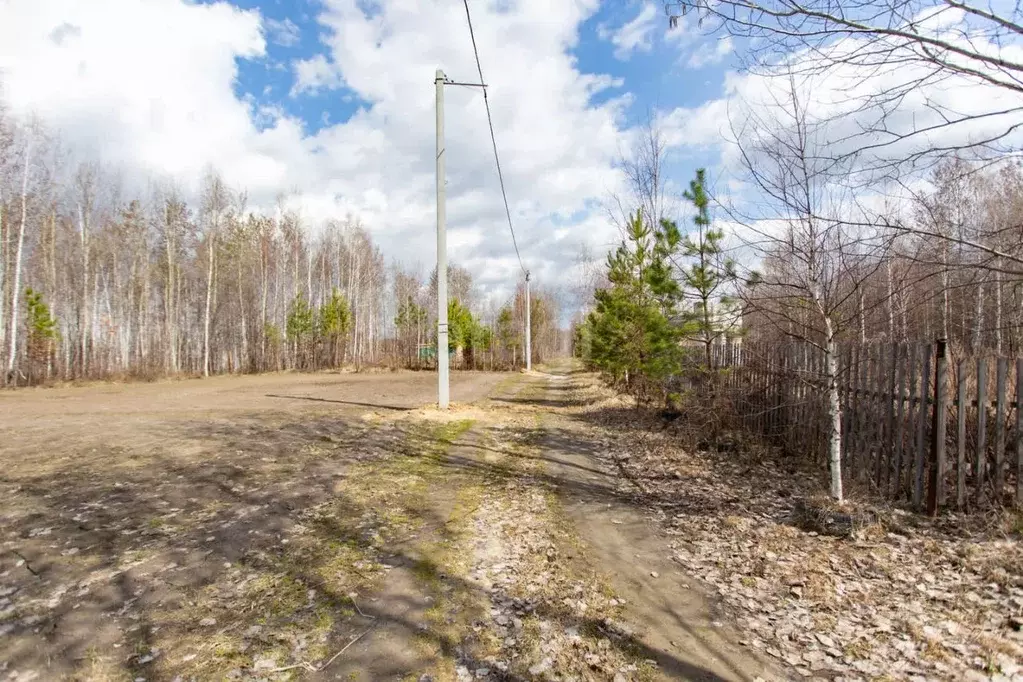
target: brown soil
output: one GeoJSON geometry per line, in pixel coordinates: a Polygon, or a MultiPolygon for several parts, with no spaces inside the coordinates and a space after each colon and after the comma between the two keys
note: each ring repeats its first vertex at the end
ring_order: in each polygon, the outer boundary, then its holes
{"type": "Polygon", "coordinates": [[[685,575],[666,553],[667,540],[645,506],[621,491],[619,472],[602,457],[605,433],[587,418],[600,391],[591,376],[571,374],[567,365],[546,374],[453,374],[454,409],[443,414],[430,407],[436,375],[420,373],[273,375],[128,385],[113,384],[0,393],[0,524],[0,678],[14,680],[334,680],[742,680],[787,678],[786,674],[738,644],[739,634],[698,579],[685,575]]]}
{"type": "MultiPolygon", "coordinates": [[[[0,675],[16,679],[170,679],[180,673],[208,680],[279,668],[323,659],[372,620],[360,617],[351,595],[376,586],[391,569],[378,537],[414,524],[400,509],[403,500],[367,499],[360,491],[371,490],[381,463],[413,450],[428,435],[392,418],[430,403],[437,379],[430,373],[382,373],[378,374],[289,374],[122,385],[113,384],[0,392],[0,640],[0,675]]],[[[481,398],[510,375],[456,372],[453,376],[452,399],[467,402],[481,398]]]]}

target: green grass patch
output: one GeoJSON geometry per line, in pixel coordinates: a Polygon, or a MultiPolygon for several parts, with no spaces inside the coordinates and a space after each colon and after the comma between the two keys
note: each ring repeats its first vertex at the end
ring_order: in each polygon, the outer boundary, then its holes
{"type": "Polygon", "coordinates": [[[465,419],[439,425],[434,429],[433,438],[443,445],[451,445],[461,436],[471,429],[474,423],[473,419],[465,419]]]}

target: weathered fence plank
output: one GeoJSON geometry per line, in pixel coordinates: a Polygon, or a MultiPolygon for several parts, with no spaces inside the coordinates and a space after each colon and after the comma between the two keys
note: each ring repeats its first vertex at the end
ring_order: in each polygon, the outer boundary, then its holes
{"type": "Polygon", "coordinates": [[[957,504],[958,509],[964,509],[966,505],[966,475],[967,471],[966,450],[966,433],[967,423],[966,419],[968,406],[967,397],[967,360],[962,360],[958,363],[957,372],[957,397],[956,401],[957,419],[957,504]]]}
{"type": "Polygon", "coordinates": [[[862,349],[856,346],[853,350],[853,364],[849,379],[852,399],[852,407],[849,415],[848,440],[849,446],[846,453],[846,460],[844,464],[843,473],[847,475],[853,468],[858,455],[859,429],[859,416],[861,412],[861,395],[859,389],[859,382],[862,357],[862,349]]]}
{"type": "Polygon", "coordinates": [[[897,498],[900,488],[900,476],[904,446],[906,405],[905,400],[907,366],[909,359],[909,348],[901,344],[897,350],[899,359],[897,381],[898,385],[896,396],[897,406],[896,428],[892,468],[889,479],[888,496],[897,498]]]}
{"type": "MultiPolygon", "coordinates": [[[[951,365],[951,346],[942,358],[942,345],[842,343],[837,350],[843,475],[847,481],[932,513],[949,504],[969,510],[993,502],[1023,504],[1023,358],[961,358],[951,365]]],[[[830,428],[825,377],[827,355],[816,346],[776,344],[762,347],[752,343],[715,349],[713,358],[727,373],[721,384],[731,395],[734,422],[781,449],[822,463],[826,462],[830,428]]]]}
{"type": "Polygon", "coordinates": [[[927,502],[928,512],[931,516],[936,515],[939,506],[945,504],[945,480],[947,405],[947,371],[946,340],[940,339],[936,345],[935,378],[930,467],[930,477],[927,502]]]}
{"type": "Polygon", "coordinates": [[[901,469],[899,474],[898,487],[894,496],[898,500],[906,489],[905,484],[906,479],[912,480],[911,475],[913,456],[916,450],[915,444],[917,431],[915,427],[918,407],[917,398],[917,383],[919,348],[918,344],[910,344],[909,365],[909,393],[907,406],[906,445],[902,465],[902,469],[908,472],[909,476],[903,478],[901,469]]]}
{"type": "Polygon", "coordinates": [[[998,358],[997,362],[996,377],[995,439],[994,467],[993,478],[994,494],[993,501],[997,504],[1002,504],[1004,491],[1004,461],[1005,439],[1004,421],[1005,417],[1007,358],[998,358]]]}
{"type": "Polygon", "coordinates": [[[855,478],[859,478],[863,471],[868,470],[869,448],[869,441],[868,437],[870,404],[869,386],[870,380],[870,346],[862,348],[858,386],[860,397],[860,408],[858,413],[857,434],[857,455],[850,472],[855,478]]]}
{"type": "Polygon", "coordinates": [[[839,363],[839,374],[837,378],[839,389],[841,393],[841,426],[842,430],[841,439],[841,454],[843,469],[847,464],[849,451],[851,447],[851,442],[853,398],[852,389],[853,365],[853,348],[848,346],[840,352],[839,363]]]}
{"type": "Polygon", "coordinates": [[[874,438],[872,462],[873,482],[876,490],[880,490],[881,485],[882,465],[885,439],[886,413],[884,406],[884,402],[886,395],[886,374],[888,370],[886,360],[887,355],[879,344],[876,349],[874,392],[874,422],[873,434],[874,438]]]}
{"type": "Polygon", "coordinates": [[[984,493],[984,482],[987,456],[986,455],[987,401],[987,387],[988,379],[986,358],[977,358],[977,434],[975,460],[975,491],[976,501],[978,505],[982,504],[984,493]]]}
{"type": "Polygon", "coordinates": [[[878,485],[883,494],[887,494],[890,487],[890,476],[894,447],[894,409],[896,392],[896,376],[899,363],[899,345],[892,343],[888,364],[887,373],[888,385],[884,403],[885,410],[884,445],[882,449],[883,454],[878,460],[882,462],[878,485]]]}
{"type": "Polygon", "coordinates": [[[925,346],[924,353],[924,361],[920,379],[920,389],[919,396],[920,406],[918,414],[916,452],[913,475],[913,489],[912,502],[915,509],[920,510],[923,501],[924,485],[925,454],[927,447],[927,440],[926,433],[929,413],[928,408],[928,402],[931,361],[931,354],[925,346]]]}

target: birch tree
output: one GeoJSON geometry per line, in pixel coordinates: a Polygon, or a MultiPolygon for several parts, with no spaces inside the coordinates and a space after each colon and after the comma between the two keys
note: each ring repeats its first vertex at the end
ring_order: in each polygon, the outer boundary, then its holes
{"type": "Polygon", "coordinates": [[[14,124],[10,118],[4,103],[0,100],[0,349],[6,348],[7,333],[6,322],[6,295],[8,248],[10,226],[5,200],[8,179],[12,168],[11,160],[13,156],[14,138],[14,124]]]}
{"type": "Polygon", "coordinates": [[[855,216],[856,212],[846,188],[835,186],[828,172],[822,126],[811,117],[793,81],[786,92],[777,96],[770,111],[758,106],[742,124],[744,134],[737,135],[745,175],[760,195],[757,205],[763,207],[757,215],[745,214],[745,246],[762,258],[762,270],[751,273],[744,294],[745,304],[768,328],[816,347],[823,354],[825,392],[827,401],[830,484],[831,496],[840,503],[844,500],[842,465],[842,416],[840,403],[838,341],[860,316],[856,303],[865,292],[865,283],[883,264],[887,242],[877,234],[864,231],[858,221],[843,222],[842,216],[855,216]]]}
{"type": "Polygon", "coordinates": [[[79,376],[86,377],[89,371],[89,353],[92,319],[90,305],[91,272],[90,267],[91,244],[90,239],[90,227],[95,205],[98,174],[98,168],[95,164],[84,163],[79,166],[75,179],[76,203],[80,242],[81,271],[78,333],[79,337],[79,355],[78,360],[79,376]]]}
{"type": "Polygon", "coordinates": [[[16,368],[18,358],[17,353],[19,304],[21,293],[22,265],[28,214],[27,212],[29,183],[30,174],[32,167],[33,130],[28,126],[25,130],[24,153],[22,161],[22,175],[20,209],[20,221],[15,253],[12,293],[7,372],[7,380],[17,382],[16,368]]]}
{"type": "MultiPolygon", "coordinates": [[[[408,276],[394,287],[382,251],[356,215],[346,215],[316,224],[302,218],[294,205],[248,207],[244,191],[232,192],[212,167],[206,171],[194,196],[167,181],[145,190],[120,183],[117,171],[84,159],[64,178],[58,158],[49,166],[49,151],[58,152],[46,130],[34,130],[27,155],[23,127],[0,110],[0,359],[6,372],[34,352],[30,381],[56,377],[86,379],[113,375],[147,377],[164,374],[307,368],[388,361],[418,363],[418,346],[432,341],[430,289],[414,268],[398,267],[408,276]],[[34,316],[55,322],[56,336],[36,336],[35,347],[28,349],[24,289],[32,288],[34,316]],[[296,294],[300,294],[309,311],[294,318],[296,294]],[[288,319],[300,322],[311,317],[313,325],[293,324],[289,340],[288,319]]],[[[469,306],[474,322],[470,342],[478,362],[490,349],[498,309],[484,332],[480,314],[481,296],[468,271],[453,266],[450,290],[469,306]]],[[[534,349],[542,356],[553,343],[560,314],[557,300],[536,287],[533,299],[534,349]]],[[[519,305],[514,322],[521,337],[525,308],[519,305]]]]}
{"type": "Polygon", "coordinates": [[[210,376],[210,339],[211,315],[215,285],[218,237],[223,222],[231,202],[229,192],[218,173],[211,170],[206,175],[202,192],[202,210],[204,226],[204,247],[207,262],[206,275],[206,289],[203,319],[203,350],[202,371],[204,376],[210,376]]]}

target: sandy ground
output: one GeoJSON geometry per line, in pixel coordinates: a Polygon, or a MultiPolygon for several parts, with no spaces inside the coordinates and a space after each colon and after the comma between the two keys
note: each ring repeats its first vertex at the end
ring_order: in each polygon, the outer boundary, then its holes
{"type": "Polygon", "coordinates": [[[125,385],[102,385],[0,393],[0,680],[458,680],[777,680],[791,677],[782,668],[738,644],[740,636],[713,596],[669,558],[658,525],[620,489],[620,472],[601,461],[606,439],[591,406],[603,396],[594,379],[563,364],[532,374],[453,374],[454,409],[443,414],[430,407],[436,375],[424,373],[274,375],[125,385]]]}
{"type": "MultiPolygon", "coordinates": [[[[173,679],[180,671],[201,680],[236,676],[258,661],[301,659],[345,634],[354,607],[348,592],[378,582],[379,552],[362,538],[381,524],[376,503],[360,494],[380,482],[379,464],[429,444],[429,435],[394,420],[428,404],[434,396],[436,374],[399,372],[356,374],[286,374],[0,392],[0,679],[173,679]]],[[[455,372],[452,383],[453,401],[476,401],[513,375],[455,372]]]]}
{"type": "MultiPolygon", "coordinates": [[[[0,455],[13,466],[33,465],[37,457],[60,458],[71,451],[94,447],[141,449],[152,443],[176,446],[177,435],[187,442],[187,433],[195,431],[199,425],[249,418],[289,419],[293,417],[328,414],[355,415],[370,411],[392,411],[417,408],[436,400],[436,375],[428,372],[383,372],[358,374],[278,374],[247,376],[229,376],[149,383],[105,384],[99,383],[87,386],[0,391],[0,455]]],[[[452,374],[451,399],[457,402],[469,402],[480,399],[509,374],[458,372],[452,374]]]]}

